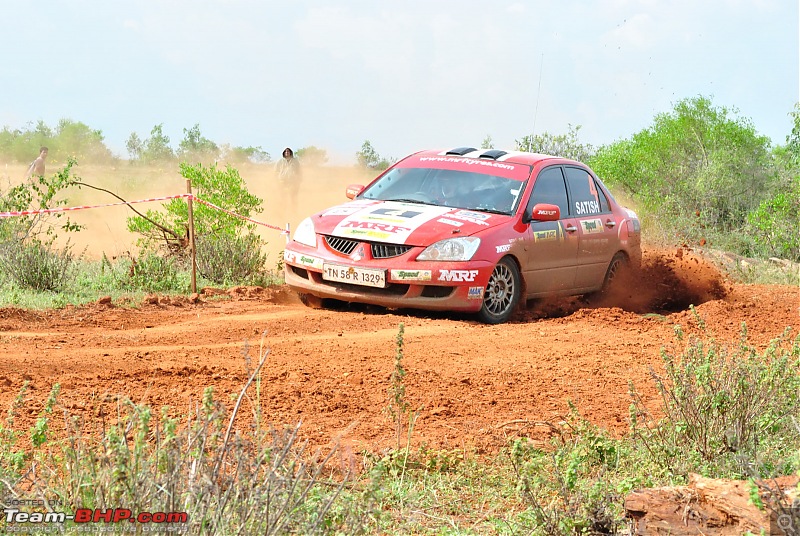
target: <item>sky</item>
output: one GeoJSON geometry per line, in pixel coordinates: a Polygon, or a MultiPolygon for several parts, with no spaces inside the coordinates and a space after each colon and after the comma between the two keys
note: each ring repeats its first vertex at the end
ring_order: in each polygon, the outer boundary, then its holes
{"type": "Polygon", "coordinates": [[[515,141],[529,134],[564,134],[579,126],[579,141],[596,147],[624,139],[652,125],[655,115],[671,112],[678,101],[702,95],[747,121],[776,145],[784,144],[793,124],[790,113],[800,98],[799,0],[410,0],[394,2],[375,0],[131,0],[39,0],[35,2],[3,2],[4,29],[0,34],[0,128],[24,128],[41,120],[54,128],[61,119],[77,120],[102,133],[108,146],[120,157],[128,158],[125,143],[133,132],[144,140],[159,123],[175,149],[187,130],[198,124],[202,135],[218,144],[261,148],[277,159],[285,146],[325,148],[331,163],[352,163],[365,140],[383,157],[399,158],[421,149],[481,145],[488,136],[496,148],[513,150],[515,141]]]}

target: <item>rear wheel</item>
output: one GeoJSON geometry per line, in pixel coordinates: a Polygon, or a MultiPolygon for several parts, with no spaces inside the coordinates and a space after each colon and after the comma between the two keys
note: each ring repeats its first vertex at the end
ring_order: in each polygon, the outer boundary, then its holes
{"type": "Polygon", "coordinates": [[[628,268],[629,263],[627,256],[623,253],[619,252],[614,255],[607,270],[603,284],[600,293],[605,294],[618,283],[622,275],[628,268]]]}
{"type": "Polygon", "coordinates": [[[490,324],[498,324],[506,322],[511,316],[519,303],[521,292],[521,279],[518,267],[512,259],[505,257],[498,262],[494,269],[484,292],[483,303],[477,317],[483,322],[490,324]]]}

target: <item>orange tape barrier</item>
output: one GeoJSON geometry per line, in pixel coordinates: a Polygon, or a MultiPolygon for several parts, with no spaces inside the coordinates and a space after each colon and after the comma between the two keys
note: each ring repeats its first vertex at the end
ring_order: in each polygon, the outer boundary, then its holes
{"type": "Polygon", "coordinates": [[[0,212],[0,218],[34,215],[39,214],[47,214],[108,207],[169,200],[183,198],[190,198],[195,201],[247,221],[279,231],[286,236],[290,233],[287,229],[250,218],[222,208],[202,199],[192,194],[187,193],[175,195],[131,201],[110,203],[94,205],[87,205],[71,207],[61,207],[45,209],[18,211],[0,212]]]}

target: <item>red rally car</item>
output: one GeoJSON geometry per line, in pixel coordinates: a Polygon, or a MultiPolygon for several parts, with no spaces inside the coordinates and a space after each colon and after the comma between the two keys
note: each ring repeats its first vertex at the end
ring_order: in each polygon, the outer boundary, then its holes
{"type": "Polygon", "coordinates": [[[606,289],[622,267],[638,267],[641,260],[640,221],[634,212],[618,205],[608,190],[586,165],[576,161],[539,154],[463,147],[443,151],[433,150],[414,153],[393,165],[369,184],[348,186],[346,196],[352,200],[302,220],[284,251],[285,281],[307,303],[325,298],[397,308],[474,312],[482,322],[495,324],[507,321],[523,300],[550,295],[573,295],[600,292],[606,289]]]}

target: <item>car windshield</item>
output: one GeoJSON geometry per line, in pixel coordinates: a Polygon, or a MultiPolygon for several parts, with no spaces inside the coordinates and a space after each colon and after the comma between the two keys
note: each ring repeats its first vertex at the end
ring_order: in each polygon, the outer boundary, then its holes
{"type": "Polygon", "coordinates": [[[397,167],[389,171],[360,194],[358,198],[392,201],[410,202],[504,214],[512,214],[516,207],[525,183],[524,181],[469,171],[416,167],[397,167]]]}

